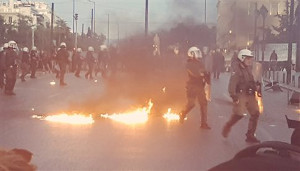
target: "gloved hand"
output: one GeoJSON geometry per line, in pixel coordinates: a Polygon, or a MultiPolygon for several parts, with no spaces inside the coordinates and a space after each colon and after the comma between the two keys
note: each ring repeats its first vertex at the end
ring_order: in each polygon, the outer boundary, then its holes
{"type": "Polygon", "coordinates": [[[256,85],[257,96],[260,97],[262,97],[261,84],[262,83],[257,82],[256,85]]]}
{"type": "Polygon", "coordinates": [[[239,102],[239,100],[237,96],[231,96],[231,97],[233,101],[233,103],[238,104],[239,102]]]}

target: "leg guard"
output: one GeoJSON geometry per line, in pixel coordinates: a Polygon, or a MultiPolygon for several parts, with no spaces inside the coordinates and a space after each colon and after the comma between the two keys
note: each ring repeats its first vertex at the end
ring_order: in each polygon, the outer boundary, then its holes
{"type": "Polygon", "coordinates": [[[243,118],[243,116],[233,114],[230,119],[225,125],[222,131],[223,138],[224,136],[225,138],[228,137],[230,131],[232,126],[239,121],[239,120],[243,118]]]}

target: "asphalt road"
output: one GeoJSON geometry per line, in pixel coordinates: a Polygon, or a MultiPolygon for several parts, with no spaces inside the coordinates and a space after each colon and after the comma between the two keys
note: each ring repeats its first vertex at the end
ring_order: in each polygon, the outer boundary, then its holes
{"type": "MultiPolygon", "coordinates": [[[[212,80],[212,100],[209,104],[209,123],[213,130],[199,130],[199,120],[198,107],[191,112],[187,121],[183,124],[176,122],[168,122],[159,115],[150,116],[148,122],[138,125],[127,125],[107,119],[96,119],[93,125],[74,125],[55,123],[30,118],[34,115],[54,114],[74,108],[89,98],[105,94],[106,86],[105,82],[100,77],[93,81],[82,78],[77,78],[70,74],[65,77],[69,86],[63,87],[49,85],[52,80],[56,81],[53,75],[40,73],[37,79],[29,80],[23,83],[18,80],[15,90],[17,96],[6,96],[1,92],[0,97],[0,147],[8,149],[13,148],[24,148],[30,150],[34,155],[32,163],[36,165],[39,170],[156,170],[205,170],[230,159],[240,150],[250,145],[244,141],[248,122],[247,116],[234,126],[228,138],[224,139],[220,134],[223,126],[230,116],[231,112],[231,106],[230,99],[227,93],[227,89],[229,74],[221,74],[221,80],[212,80]]],[[[280,92],[264,91],[264,113],[260,118],[256,136],[263,141],[278,141],[289,142],[292,130],[288,129],[284,116],[287,114],[290,118],[299,119],[298,106],[287,106],[287,92],[280,92]]]]}

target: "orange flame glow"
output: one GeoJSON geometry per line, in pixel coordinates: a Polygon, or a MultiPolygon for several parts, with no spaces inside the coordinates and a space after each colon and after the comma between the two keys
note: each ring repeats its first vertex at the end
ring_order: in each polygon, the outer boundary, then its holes
{"type": "Polygon", "coordinates": [[[44,116],[33,115],[32,118],[40,119],[41,120],[45,120],[50,122],[63,123],[77,125],[81,125],[92,124],[94,123],[94,119],[93,119],[92,115],[90,115],[76,114],[69,115],[65,113],[61,113],[63,114],[54,115],[44,116]]]}
{"type": "Polygon", "coordinates": [[[263,104],[262,97],[259,97],[257,93],[257,91],[255,95],[256,97],[257,102],[258,100],[259,111],[261,115],[263,112],[263,108],[264,110],[263,104]]]}
{"type": "Polygon", "coordinates": [[[138,124],[142,124],[147,122],[149,118],[149,115],[153,106],[153,104],[150,99],[148,103],[148,107],[139,108],[134,111],[123,113],[116,114],[116,113],[110,115],[108,114],[101,114],[100,116],[104,118],[106,118],[122,123],[130,125],[138,124]]]}
{"type": "Polygon", "coordinates": [[[50,84],[52,86],[56,85],[56,82],[55,81],[51,81],[50,84]]]}
{"type": "Polygon", "coordinates": [[[180,119],[180,115],[176,113],[171,113],[171,108],[168,108],[168,112],[163,115],[163,118],[170,122],[171,121],[179,121],[180,119]]]}
{"type": "Polygon", "coordinates": [[[166,87],[163,87],[162,91],[164,92],[162,93],[166,93],[166,87]]]}

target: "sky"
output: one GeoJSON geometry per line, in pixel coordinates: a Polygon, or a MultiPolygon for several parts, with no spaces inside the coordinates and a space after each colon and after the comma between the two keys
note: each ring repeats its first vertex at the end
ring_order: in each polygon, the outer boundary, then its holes
{"type": "MultiPolygon", "coordinates": [[[[109,21],[110,39],[117,39],[119,34],[120,37],[127,37],[138,32],[144,32],[145,8],[145,0],[92,0],[95,2],[96,12],[96,32],[107,35],[108,31],[108,15],[109,17],[109,21]]],[[[194,19],[196,23],[204,23],[204,4],[205,0],[148,0],[149,6],[149,32],[153,32],[158,29],[170,29],[174,24],[185,20],[187,16],[194,19]]],[[[82,28],[82,24],[84,24],[84,30],[87,31],[87,27],[91,26],[91,11],[94,6],[94,4],[88,0],[75,0],[75,13],[78,13],[79,17],[78,22],[78,32],[81,32],[82,28]]],[[[66,21],[72,31],[73,26],[72,22],[73,6],[73,0],[41,0],[50,4],[55,3],[55,13],[66,21]]],[[[207,0],[207,23],[216,23],[217,13],[217,0],[207,0]]]]}

